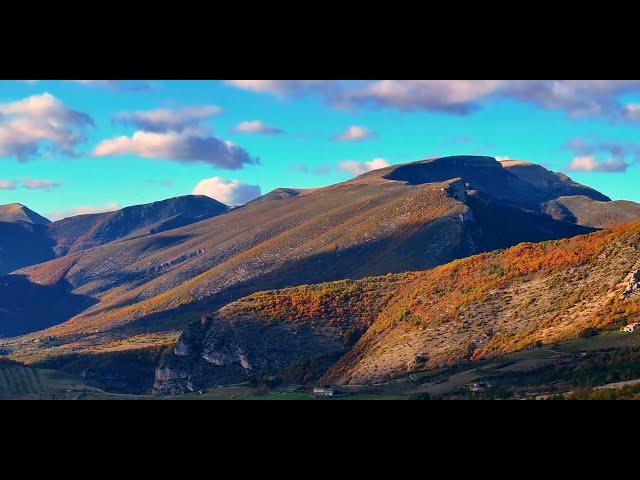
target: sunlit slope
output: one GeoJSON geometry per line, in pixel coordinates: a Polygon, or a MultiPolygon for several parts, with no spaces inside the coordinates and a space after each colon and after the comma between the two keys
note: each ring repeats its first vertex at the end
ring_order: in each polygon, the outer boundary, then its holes
{"type": "Polygon", "coordinates": [[[238,381],[267,373],[287,376],[296,381],[306,380],[332,384],[364,384],[386,380],[394,376],[482,359],[524,349],[540,342],[547,344],[578,337],[584,330],[614,328],[640,319],[640,224],[635,224],[565,240],[519,245],[508,250],[488,253],[460,260],[426,271],[257,293],[228,305],[210,317],[189,327],[157,371],[156,393],[170,393],[238,381]]]}

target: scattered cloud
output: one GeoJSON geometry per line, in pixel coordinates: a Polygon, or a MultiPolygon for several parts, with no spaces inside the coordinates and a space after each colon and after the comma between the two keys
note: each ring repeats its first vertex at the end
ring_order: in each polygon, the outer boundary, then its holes
{"type": "Polygon", "coordinates": [[[68,155],[75,155],[75,147],[80,143],[86,140],[86,128],[95,125],[93,120],[89,115],[69,108],[48,92],[10,103],[0,104],[0,156],[15,156],[18,160],[23,162],[41,154],[41,150],[45,145],[60,153],[68,155]]]}
{"type": "Polygon", "coordinates": [[[159,109],[148,111],[140,111],[128,113],[121,113],[115,116],[114,120],[125,125],[131,125],[140,130],[154,132],[180,132],[186,129],[196,128],[202,121],[222,113],[222,108],[215,105],[202,105],[200,106],[191,106],[175,109],[159,109]]]}
{"type": "Polygon", "coordinates": [[[624,120],[630,123],[640,123],[640,104],[635,103],[633,104],[629,104],[625,105],[624,110],[623,108],[622,116],[624,120]]]}
{"type": "Polygon", "coordinates": [[[245,121],[241,122],[232,129],[232,133],[243,133],[256,134],[277,135],[282,134],[285,132],[282,130],[266,124],[261,121],[257,120],[252,121],[245,121]]]}
{"type": "Polygon", "coordinates": [[[14,190],[21,187],[26,189],[33,190],[53,191],[61,186],[63,182],[49,180],[26,178],[19,181],[11,180],[0,180],[0,190],[14,190]]]}
{"type": "Polygon", "coordinates": [[[233,143],[211,136],[201,136],[188,130],[181,132],[172,132],[162,133],[139,131],[135,132],[131,137],[123,136],[105,140],[98,144],[93,151],[94,156],[106,156],[132,154],[145,158],[171,160],[186,163],[205,163],[220,168],[232,170],[240,169],[247,165],[259,163],[259,159],[250,155],[245,149],[233,143]]]}
{"type": "Polygon", "coordinates": [[[339,162],[338,169],[352,174],[356,176],[375,170],[387,167],[392,165],[383,158],[376,158],[368,162],[347,161],[339,162]]]}
{"type": "Polygon", "coordinates": [[[14,190],[18,187],[17,186],[14,182],[7,180],[0,180],[0,190],[14,190]]]}
{"type": "Polygon", "coordinates": [[[152,91],[152,85],[146,82],[121,80],[72,80],[72,82],[88,86],[96,86],[110,90],[119,91],[146,92],[152,91]]]}
{"type": "Polygon", "coordinates": [[[640,91],[640,80],[382,80],[378,81],[258,80],[232,80],[226,82],[236,87],[256,92],[273,94],[280,97],[297,96],[305,94],[317,94],[338,108],[369,107],[391,108],[403,111],[426,110],[458,115],[467,115],[479,109],[482,102],[497,98],[505,98],[536,105],[541,108],[561,110],[574,117],[603,115],[613,119],[626,118],[636,118],[636,106],[622,105],[618,97],[622,95],[640,91]]]}
{"type": "Polygon", "coordinates": [[[313,92],[321,92],[326,95],[330,92],[335,89],[336,81],[328,80],[227,80],[226,83],[235,87],[255,92],[272,94],[281,97],[296,96],[313,92]]]}
{"type": "Polygon", "coordinates": [[[587,155],[585,156],[578,156],[574,157],[567,167],[567,171],[578,172],[625,172],[630,165],[623,160],[612,157],[605,160],[598,160],[594,155],[587,155]]]}
{"type": "Polygon", "coordinates": [[[25,188],[31,190],[39,190],[50,191],[54,190],[58,188],[62,185],[62,182],[56,181],[28,178],[21,181],[21,185],[25,188]]]}
{"type": "Polygon", "coordinates": [[[220,177],[214,177],[200,181],[193,190],[193,195],[205,195],[230,206],[236,206],[243,205],[261,195],[261,189],[259,185],[252,185],[234,180],[227,180],[220,177]]]}
{"type": "Polygon", "coordinates": [[[327,166],[322,166],[311,168],[305,165],[301,164],[295,164],[290,167],[291,171],[299,173],[317,175],[319,176],[328,174],[331,169],[327,166]]]}
{"type": "Polygon", "coordinates": [[[604,141],[592,138],[586,139],[574,137],[565,144],[563,148],[574,153],[575,155],[571,162],[565,168],[569,171],[594,172],[624,172],[633,163],[640,163],[640,144],[632,141],[604,141]],[[604,159],[598,159],[599,156],[604,156],[604,159]]]}
{"type": "Polygon", "coordinates": [[[100,206],[80,206],[72,209],[55,211],[49,213],[46,217],[54,221],[73,216],[102,213],[118,210],[122,207],[116,202],[100,206]]]}
{"type": "Polygon", "coordinates": [[[377,137],[376,134],[365,127],[357,125],[354,125],[349,127],[344,131],[331,138],[335,141],[354,142],[358,142],[370,139],[377,137]]]}

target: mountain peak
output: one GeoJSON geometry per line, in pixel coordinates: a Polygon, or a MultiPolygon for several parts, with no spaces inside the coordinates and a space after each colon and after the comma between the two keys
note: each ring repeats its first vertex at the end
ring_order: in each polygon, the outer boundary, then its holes
{"type": "Polygon", "coordinates": [[[36,225],[47,225],[51,223],[48,219],[31,210],[22,204],[18,203],[12,203],[10,204],[0,205],[0,221],[12,223],[19,222],[24,222],[36,225]]]}

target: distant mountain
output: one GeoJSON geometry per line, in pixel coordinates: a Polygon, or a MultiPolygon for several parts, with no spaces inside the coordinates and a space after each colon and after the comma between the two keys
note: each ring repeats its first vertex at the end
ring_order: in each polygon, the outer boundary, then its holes
{"type": "Polygon", "coordinates": [[[8,222],[10,223],[23,222],[35,225],[49,225],[51,222],[47,219],[36,213],[23,205],[18,203],[10,204],[0,205],[0,222],[8,222]]]}
{"type": "Polygon", "coordinates": [[[617,225],[634,221],[640,218],[640,204],[628,201],[596,201],[586,196],[563,196],[551,201],[546,204],[546,211],[554,219],[575,224],[600,228],[608,228],[617,225]]]}
{"type": "Polygon", "coordinates": [[[553,199],[564,196],[581,196],[602,202],[609,202],[610,198],[591,188],[580,184],[570,179],[567,175],[557,172],[552,172],[539,165],[528,162],[517,160],[508,160],[500,162],[502,167],[509,172],[514,174],[537,189],[546,193],[549,197],[553,199]]]}
{"type": "MultiPolygon", "coordinates": [[[[47,225],[30,223],[22,220],[8,222],[4,221],[0,221],[0,275],[7,273],[25,266],[37,264],[52,259],[55,255],[53,249],[54,241],[49,238],[47,234],[47,225]]],[[[2,292],[0,292],[0,303],[2,303],[2,292]]]]}
{"type": "Polygon", "coordinates": [[[640,222],[589,235],[535,244],[527,243],[509,249],[463,259],[431,270],[256,293],[225,306],[216,313],[192,325],[183,333],[170,354],[164,356],[156,373],[155,393],[173,394],[240,382],[263,375],[278,375],[290,383],[351,384],[360,385],[386,381],[398,376],[495,357],[534,346],[573,339],[593,330],[616,328],[640,320],[640,222]]]}
{"type": "Polygon", "coordinates": [[[53,223],[20,204],[0,205],[0,274],[6,273],[25,267],[63,256],[71,252],[76,252],[121,239],[152,234],[188,225],[228,211],[229,207],[213,199],[203,196],[184,196],[142,205],[133,206],[112,212],[74,216],[53,223]]]}
{"type": "Polygon", "coordinates": [[[130,237],[152,234],[191,224],[226,212],[229,207],[215,200],[205,196],[191,196],[173,198],[148,204],[134,206],[111,212],[96,214],[74,216],[60,220],[51,224],[48,234],[55,242],[56,257],[83,250],[114,241],[130,237]]]}
{"type": "Polygon", "coordinates": [[[24,280],[42,286],[54,286],[63,281],[69,293],[94,302],[82,311],[70,310],[60,324],[11,342],[15,357],[28,362],[56,362],[57,367],[81,367],[80,357],[88,359],[118,343],[118,352],[133,350],[139,352],[172,342],[188,323],[252,292],[344,279],[361,279],[372,276],[432,268],[460,258],[525,242],[551,240],[593,232],[595,227],[577,224],[569,217],[555,218],[547,213],[549,203],[558,199],[557,194],[588,195],[599,200],[607,197],[572,181],[568,177],[532,167],[513,170],[490,157],[464,157],[438,158],[374,171],[340,184],[309,190],[279,189],[227,213],[183,227],[140,236],[133,231],[125,238],[15,272],[24,280]],[[53,336],[60,348],[51,349],[33,340],[53,336]]]}

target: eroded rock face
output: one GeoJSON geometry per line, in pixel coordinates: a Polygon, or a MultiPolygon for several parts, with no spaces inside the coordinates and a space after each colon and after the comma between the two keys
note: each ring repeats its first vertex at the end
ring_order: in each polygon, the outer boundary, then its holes
{"type": "Polygon", "coordinates": [[[279,322],[266,322],[252,318],[236,319],[230,321],[217,315],[205,321],[207,325],[205,334],[198,335],[194,330],[202,330],[202,324],[193,325],[187,329],[173,350],[173,354],[162,360],[156,372],[154,387],[154,395],[169,395],[246,381],[254,377],[279,372],[286,368],[294,368],[316,358],[343,353],[348,349],[340,329],[331,331],[320,325],[286,325],[279,322]]]}
{"type": "Polygon", "coordinates": [[[625,289],[621,296],[621,299],[625,299],[636,295],[640,293],[640,268],[631,273],[625,289]]]}

